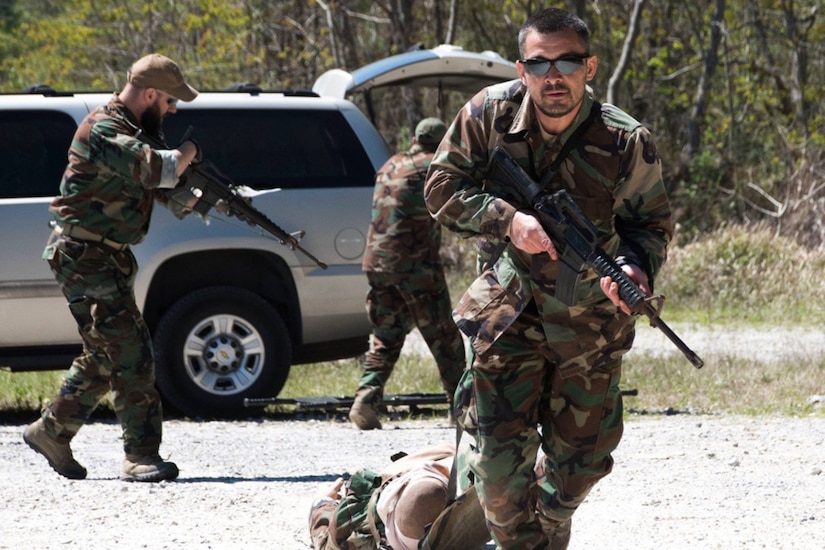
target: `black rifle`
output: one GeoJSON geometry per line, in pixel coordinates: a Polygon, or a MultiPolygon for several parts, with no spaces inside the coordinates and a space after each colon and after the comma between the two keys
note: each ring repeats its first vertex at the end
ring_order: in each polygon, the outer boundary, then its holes
{"type": "MultiPolygon", "coordinates": [[[[244,398],[244,407],[260,407],[269,405],[294,406],[296,412],[308,410],[323,410],[327,411],[351,407],[355,400],[354,396],[320,396],[322,397],[270,398],[244,398]]],[[[382,397],[381,406],[408,406],[412,409],[416,409],[419,405],[442,404],[449,404],[445,393],[413,393],[407,394],[386,395],[382,397]]],[[[621,390],[622,396],[638,396],[638,389],[621,390]]]]}
{"type": "MultiPolygon", "coordinates": [[[[244,398],[244,407],[251,407],[273,405],[294,405],[296,411],[313,410],[332,410],[351,407],[354,402],[354,396],[324,396],[319,397],[277,398],[244,398]]],[[[382,399],[382,405],[393,406],[409,406],[413,409],[420,405],[439,404],[448,404],[446,394],[432,394],[414,393],[412,394],[386,395],[382,399]]]]}
{"type": "Polygon", "coordinates": [[[489,178],[506,189],[508,200],[515,200],[518,208],[529,209],[538,220],[558,251],[561,264],[557,281],[555,297],[569,306],[575,304],[576,289],[583,273],[590,267],[601,277],[609,276],[618,286],[620,296],[634,314],[643,314],[648,317],[651,326],[660,330],[669,338],[694,366],[701,368],[705,362],[684,343],[660,317],[664,296],[647,296],[621,268],[599,245],[598,230],[564,189],[549,195],[514,161],[507,151],[497,146],[491,156],[489,178]]]}
{"type": "MultiPolygon", "coordinates": [[[[303,232],[292,234],[288,233],[265,215],[251,205],[249,200],[241,195],[237,190],[237,186],[210,161],[206,160],[201,162],[190,164],[181,176],[179,186],[185,187],[192,195],[198,199],[193,208],[195,212],[205,215],[222,200],[229,212],[242,220],[259,227],[273,236],[282,244],[293,250],[301,252],[322,269],[327,269],[327,265],[299,245],[303,232]]],[[[168,145],[139,129],[135,137],[157,148],[169,149],[168,145]]]]}

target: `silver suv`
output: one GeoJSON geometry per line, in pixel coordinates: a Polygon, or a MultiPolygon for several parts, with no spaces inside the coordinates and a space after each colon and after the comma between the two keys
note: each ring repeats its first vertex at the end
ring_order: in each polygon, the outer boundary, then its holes
{"type": "MultiPolygon", "coordinates": [[[[243,407],[244,398],[277,396],[294,364],[351,357],[366,350],[369,330],[364,304],[367,285],[360,267],[369,222],[374,174],[390,154],[387,144],[364,113],[344,97],[355,92],[369,93],[371,85],[387,86],[394,71],[408,84],[411,66],[431,80],[439,73],[459,73],[462,86],[474,88],[515,76],[514,65],[491,53],[473,54],[454,47],[405,53],[350,73],[331,71],[320,78],[313,92],[267,93],[254,87],[228,92],[202,92],[193,102],[179,104],[177,113],[163,122],[168,143],[177,144],[189,127],[207,157],[236,183],[254,190],[253,205],[286,231],[306,231],[301,245],[329,267],[323,270],[306,257],[236,220],[212,216],[208,224],[193,216],[179,222],[165,208],[156,208],[146,240],[133,249],[140,266],[135,295],[154,336],[158,388],[171,408],[190,416],[229,417],[251,413],[243,407]]],[[[39,86],[25,94],[0,94],[0,361],[0,365],[17,370],[65,369],[80,349],[76,325],[41,253],[50,231],[47,205],[57,190],[71,139],[79,121],[93,108],[109,100],[109,94],[63,93],[39,86]]]]}

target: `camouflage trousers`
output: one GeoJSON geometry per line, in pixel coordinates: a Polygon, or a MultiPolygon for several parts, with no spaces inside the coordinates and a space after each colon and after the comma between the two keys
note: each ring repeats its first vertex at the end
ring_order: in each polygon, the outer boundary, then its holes
{"type": "Polygon", "coordinates": [[[44,407],[42,414],[48,432],[60,442],[68,442],[79,430],[107,392],[111,391],[114,409],[122,427],[124,451],[129,454],[157,454],[161,442],[162,410],[160,398],[155,386],[153,354],[150,332],[136,304],[133,287],[138,265],[131,251],[113,251],[100,245],[59,237],[49,242],[44,254],[68,303],[69,308],[76,321],[83,344],[82,353],[73,361],[54,400],[44,407]]]}
{"type": "Polygon", "coordinates": [[[499,548],[550,548],[554,550],[566,548],[571,517],[596,483],[612,470],[612,455],[622,436],[622,401],[619,387],[622,355],[631,344],[633,335],[632,321],[622,314],[595,317],[584,313],[569,317],[559,324],[575,329],[577,339],[548,344],[535,304],[531,304],[483,355],[474,357],[471,368],[465,373],[456,397],[456,417],[465,430],[474,437],[473,450],[467,458],[491,532],[499,548]],[[577,352],[588,357],[591,368],[584,373],[562,376],[555,366],[575,357],[577,352]],[[588,350],[587,339],[606,342],[597,355],[588,350]],[[537,473],[534,469],[539,446],[546,456],[537,473]]]}
{"type": "Polygon", "coordinates": [[[407,334],[417,327],[434,357],[445,392],[452,398],[465,366],[465,352],[463,339],[452,319],[450,298],[443,272],[428,271],[417,274],[391,274],[367,272],[370,287],[366,302],[367,311],[372,330],[369,349],[366,355],[363,375],[359,383],[359,388],[368,387],[378,388],[382,391],[399,357],[407,334]]]}

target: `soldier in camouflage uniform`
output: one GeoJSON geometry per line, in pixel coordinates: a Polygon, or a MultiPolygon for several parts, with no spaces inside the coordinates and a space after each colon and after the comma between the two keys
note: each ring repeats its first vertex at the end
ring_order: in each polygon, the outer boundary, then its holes
{"type": "Polygon", "coordinates": [[[114,408],[122,426],[124,458],[121,480],[150,482],[174,479],[178,474],[177,466],[160,458],[162,412],[160,399],[155,386],[153,354],[150,333],[136,303],[133,287],[138,267],[130,246],[142,242],[148,230],[154,199],[166,204],[179,218],[191,211],[191,205],[168,199],[186,167],[201,157],[195,141],[183,142],[177,149],[157,150],[135,137],[139,130],[162,139],[162,119],[176,111],[177,100],[192,101],[198,92],[187,83],[178,65],[162,55],[150,54],[135,62],[127,74],[127,82],[122,91],[90,114],[78,127],[68,152],[69,162],[60,186],[60,194],[49,206],[55,220],[54,230],[42,255],[50,266],[76,320],[83,343],[83,353],[73,361],[54,400],[43,408],[41,418],[27,427],[22,436],[28,445],[43,455],[57,472],[70,479],[85,479],[87,470],[74,459],[69,444],[106,392],[111,391],[114,408]]]}
{"type": "Polygon", "coordinates": [[[441,235],[439,225],[430,216],[424,204],[423,191],[424,181],[434,151],[446,131],[444,123],[436,118],[427,118],[418,123],[411,149],[391,157],[377,173],[371,221],[362,268],[366,272],[370,288],[366,304],[372,331],[364,368],[349,416],[358,427],[365,430],[379,428],[378,407],[383,396],[383,389],[399,357],[406,335],[417,326],[435,358],[442,384],[450,402],[465,365],[464,342],[451,317],[450,297],[439,252],[441,235]]]}
{"type": "Polygon", "coordinates": [[[659,159],[648,130],[617,107],[596,102],[587,87],[597,71],[597,59],[590,54],[589,30],[580,19],[562,10],[545,9],[530,17],[519,33],[518,80],[491,86],[477,94],[458,114],[432,162],[425,190],[427,207],[443,225],[465,236],[478,236],[483,271],[455,308],[456,323],[471,339],[473,359],[456,395],[456,415],[478,449],[469,461],[491,533],[500,548],[567,548],[572,516],[597,481],[612,471],[612,455],[622,435],[622,405],[619,387],[622,356],[632,347],[635,323],[614,282],[588,271],[578,287],[576,306],[568,307],[553,297],[559,266],[557,250],[534,217],[506,201],[499,183],[487,179],[489,158],[495,146],[500,145],[539,183],[567,139],[595,111],[595,117],[545,188],[549,193],[564,188],[601,231],[601,246],[644,291],[650,292],[672,234],[670,210],[659,159]],[[540,445],[546,453],[545,475],[533,475],[533,460],[540,445]],[[500,255],[490,253],[506,242],[500,255]]]}

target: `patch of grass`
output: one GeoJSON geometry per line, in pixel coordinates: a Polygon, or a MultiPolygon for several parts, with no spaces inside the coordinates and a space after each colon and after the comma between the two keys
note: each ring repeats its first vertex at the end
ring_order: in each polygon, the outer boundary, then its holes
{"type": "Polygon", "coordinates": [[[724,354],[712,354],[705,357],[706,365],[701,369],[692,368],[681,355],[663,357],[633,352],[624,363],[622,389],[638,389],[640,395],[625,398],[625,408],[643,411],[666,411],[670,409],[700,413],[721,413],[755,415],[773,414],[796,415],[825,415],[825,407],[810,402],[810,396],[822,394],[825,389],[825,357],[811,357],[804,353],[776,360],[762,361],[758,358],[745,358],[724,354]]]}
{"type": "MultiPolygon", "coordinates": [[[[362,373],[362,358],[293,366],[286,384],[278,397],[291,398],[313,396],[353,396],[362,373]]],[[[418,357],[402,354],[385,389],[385,394],[434,393],[442,391],[435,363],[431,356],[418,357]]]]}
{"type": "Polygon", "coordinates": [[[820,277],[825,267],[825,251],[807,249],[786,238],[774,236],[770,230],[737,226],[721,229],[698,241],[680,248],[672,248],[657,282],[657,290],[668,295],[668,314],[677,320],[712,323],[722,323],[738,321],[787,325],[817,325],[825,321],[825,287],[820,277]]]}
{"type": "Polygon", "coordinates": [[[0,373],[0,410],[16,412],[21,411],[38,411],[42,404],[53,398],[60,385],[64,373],[60,371],[36,372],[27,372],[13,373],[3,369],[0,373]]]}

